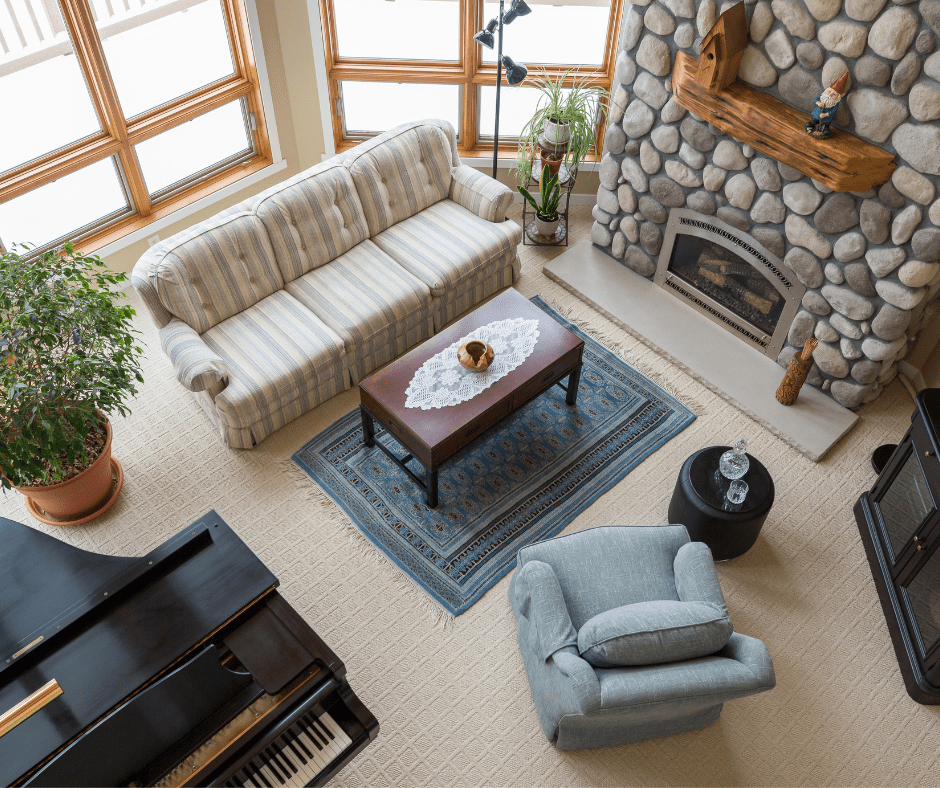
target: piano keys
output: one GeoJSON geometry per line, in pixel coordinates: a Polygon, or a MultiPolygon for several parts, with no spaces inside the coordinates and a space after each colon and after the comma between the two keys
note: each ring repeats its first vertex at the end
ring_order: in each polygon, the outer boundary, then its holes
{"type": "Polygon", "coordinates": [[[0,517],[0,718],[54,679],[62,693],[41,703],[0,738],[0,785],[229,785],[280,786],[323,785],[378,735],[378,723],[350,688],[343,663],[277,592],[277,579],[214,511],[209,513],[141,559],[116,558],[83,551],[26,526],[0,517]]]}

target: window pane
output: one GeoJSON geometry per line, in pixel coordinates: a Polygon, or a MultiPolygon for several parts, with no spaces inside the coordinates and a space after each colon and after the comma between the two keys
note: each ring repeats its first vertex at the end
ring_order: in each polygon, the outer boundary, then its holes
{"type": "MultiPolygon", "coordinates": [[[[500,94],[500,140],[517,137],[535,112],[544,93],[537,89],[526,87],[507,87],[503,85],[500,94]]],[[[495,117],[496,87],[492,86],[480,86],[480,102],[478,110],[479,126],[478,133],[480,138],[493,140],[495,117]]],[[[563,89],[563,93],[569,93],[569,89],[563,89]]]]}
{"type": "Polygon", "coordinates": [[[115,214],[129,210],[127,200],[113,158],[107,158],[0,205],[0,238],[8,249],[12,243],[29,243],[41,247],[59,239],[76,236],[78,231],[115,214]]]}
{"type": "Polygon", "coordinates": [[[384,131],[401,123],[424,118],[439,118],[449,121],[456,130],[460,128],[459,118],[460,86],[453,85],[357,82],[341,82],[341,89],[346,133],[368,133],[384,131]]]}
{"type": "Polygon", "coordinates": [[[166,0],[121,0],[92,0],[103,47],[125,116],[130,118],[232,74],[234,70],[227,29],[219,0],[203,0],[173,13],[167,14],[168,7],[178,7],[179,3],[166,0]]]}
{"type": "Polygon", "coordinates": [[[100,126],[59,9],[54,0],[44,2],[16,0],[16,2],[0,2],[0,107],[7,118],[3,123],[2,141],[0,145],[0,172],[4,172],[97,132],[100,126]],[[17,122],[9,122],[14,113],[17,117],[17,122]]]}
{"type": "Polygon", "coordinates": [[[457,61],[459,54],[459,4],[457,0],[353,0],[333,0],[337,32],[337,49],[340,57],[421,60],[438,60],[457,61]]]}
{"type": "MultiPolygon", "coordinates": [[[[568,3],[543,0],[526,0],[532,12],[515,20],[504,28],[503,52],[515,60],[529,65],[540,63],[550,64],[601,65],[604,57],[610,14],[610,0],[582,0],[568,3]]],[[[484,21],[498,16],[499,3],[489,2],[484,4],[484,21]]],[[[492,50],[481,46],[480,51],[484,62],[496,62],[496,45],[492,50]]]]}
{"type": "Polygon", "coordinates": [[[150,195],[213,168],[217,164],[253,151],[249,134],[246,127],[241,101],[235,101],[180,125],[136,145],[135,149],[150,195]]]}

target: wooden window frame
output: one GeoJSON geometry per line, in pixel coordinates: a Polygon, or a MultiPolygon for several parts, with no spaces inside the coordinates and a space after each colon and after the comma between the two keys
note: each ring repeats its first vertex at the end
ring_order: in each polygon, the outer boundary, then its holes
{"type": "Polygon", "coordinates": [[[89,0],[61,0],[59,7],[102,130],[0,175],[0,204],[6,202],[94,163],[113,156],[119,160],[131,213],[73,238],[81,241],[81,249],[87,253],[103,247],[171,213],[272,164],[273,160],[256,61],[251,42],[245,0],[220,0],[231,46],[234,70],[229,76],[186,94],[128,120],[124,118],[117,92],[104,53],[89,0]],[[152,202],[134,149],[135,145],[236,100],[244,100],[248,112],[253,114],[255,127],[246,129],[253,137],[254,154],[228,168],[205,177],[152,202]]]}
{"type": "MultiPolygon", "coordinates": [[[[325,58],[329,108],[335,151],[340,152],[355,146],[362,138],[343,137],[343,119],[338,111],[339,83],[345,81],[397,82],[461,85],[461,126],[458,130],[458,152],[462,158],[488,159],[493,153],[492,143],[477,140],[478,114],[478,86],[495,86],[498,65],[483,62],[480,56],[481,47],[471,36],[484,26],[483,0],[459,0],[459,34],[461,43],[458,61],[421,61],[344,58],[338,55],[337,27],[333,9],[334,0],[318,0],[325,58]]],[[[583,79],[589,85],[612,90],[621,25],[626,0],[611,0],[611,11],[605,43],[604,62],[599,66],[527,63],[529,74],[522,84],[528,84],[543,71],[556,78],[565,72],[577,68],[577,75],[567,74],[563,85],[571,86],[575,78],[583,79]]],[[[515,157],[517,147],[515,138],[500,135],[499,157],[515,157]]],[[[603,151],[604,124],[598,123],[595,151],[603,151]]],[[[597,160],[599,153],[585,157],[589,161],[597,160]]],[[[504,74],[502,85],[508,87],[504,74]]]]}

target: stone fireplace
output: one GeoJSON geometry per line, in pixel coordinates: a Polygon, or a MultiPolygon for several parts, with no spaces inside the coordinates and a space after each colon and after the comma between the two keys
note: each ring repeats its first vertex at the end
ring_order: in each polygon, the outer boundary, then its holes
{"type": "Polygon", "coordinates": [[[767,355],[776,359],[784,345],[789,329],[806,289],[787,266],[751,237],[716,218],[677,208],[670,211],[654,282],[767,355]]]}
{"type": "MultiPolygon", "coordinates": [[[[834,124],[894,154],[897,167],[889,182],[864,192],[837,192],[725,134],[676,104],[670,77],[678,50],[698,58],[701,42],[722,9],[712,0],[636,0],[626,12],[622,51],[617,62],[591,237],[594,244],[621,264],[646,277],[661,277],[656,268],[670,233],[670,209],[749,236],[789,281],[804,289],[797,302],[785,299],[782,308],[770,291],[752,292],[751,306],[781,311],[774,325],[787,324],[785,341],[757,320],[760,332],[750,331],[785,367],[809,336],[820,341],[808,381],[850,409],[875,398],[897,374],[899,365],[924,325],[938,312],[935,298],[940,287],[940,124],[940,52],[935,51],[940,27],[940,0],[922,0],[918,5],[874,0],[762,0],[746,5],[749,37],[737,78],[807,113],[820,91],[847,69],[850,88],[834,124]]],[[[741,280],[731,261],[714,254],[695,269],[701,283],[741,280]]],[[[673,284],[689,280],[673,272],[673,284]]]]}

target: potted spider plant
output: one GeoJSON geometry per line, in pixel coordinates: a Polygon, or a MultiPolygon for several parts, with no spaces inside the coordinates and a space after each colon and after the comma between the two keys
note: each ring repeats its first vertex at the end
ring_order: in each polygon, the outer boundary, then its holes
{"type": "Polygon", "coordinates": [[[554,238],[559,222],[558,206],[563,194],[559,181],[558,173],[551,173],[547,167],[542,167],[539,184],[540,201],[536,202],[532,194],[524,186],[517,186],[518,190],[535,211],[536,216],[535,221],[538,234],[544,238],[550,239],[554,238]]]}
{"type": "Polygon", "coordinates": [[[123,476],[118,462],[111,457],[111,413],[129,414],[126,403],[137,391],[136,384],[143,381],[138,360],[143,350],[137,345],[130,319],[135,313],[115,286],[127,280],[126,274],[109,272],[98,256],[83,256],[68,242],[59,249],[36,255],[22,244],[0,254],[0,384],[0,486],[5,492],[13,487],[26,496],[30,513],[45,523],[61,525],[83,523],[105,510],[117,496],[123,476]]]}
{"type": "Polygon", "coordinates": [[[597,124],[601,118],[606,119],[609,92],[602,88],[588,86],[586,78],[574,77],[570,88],[565,88],[564,83],[571,71],[566,71],[553,79],[545,70],[534,82],[541,93],[536,110],[520,134],[515,168],[519,184],[525,185],[530,179],[536,154],[540,156],[543,168],[547,167],[554,173],[558,173],[563,161],[573,170],[594,147],[597,124]]]}

